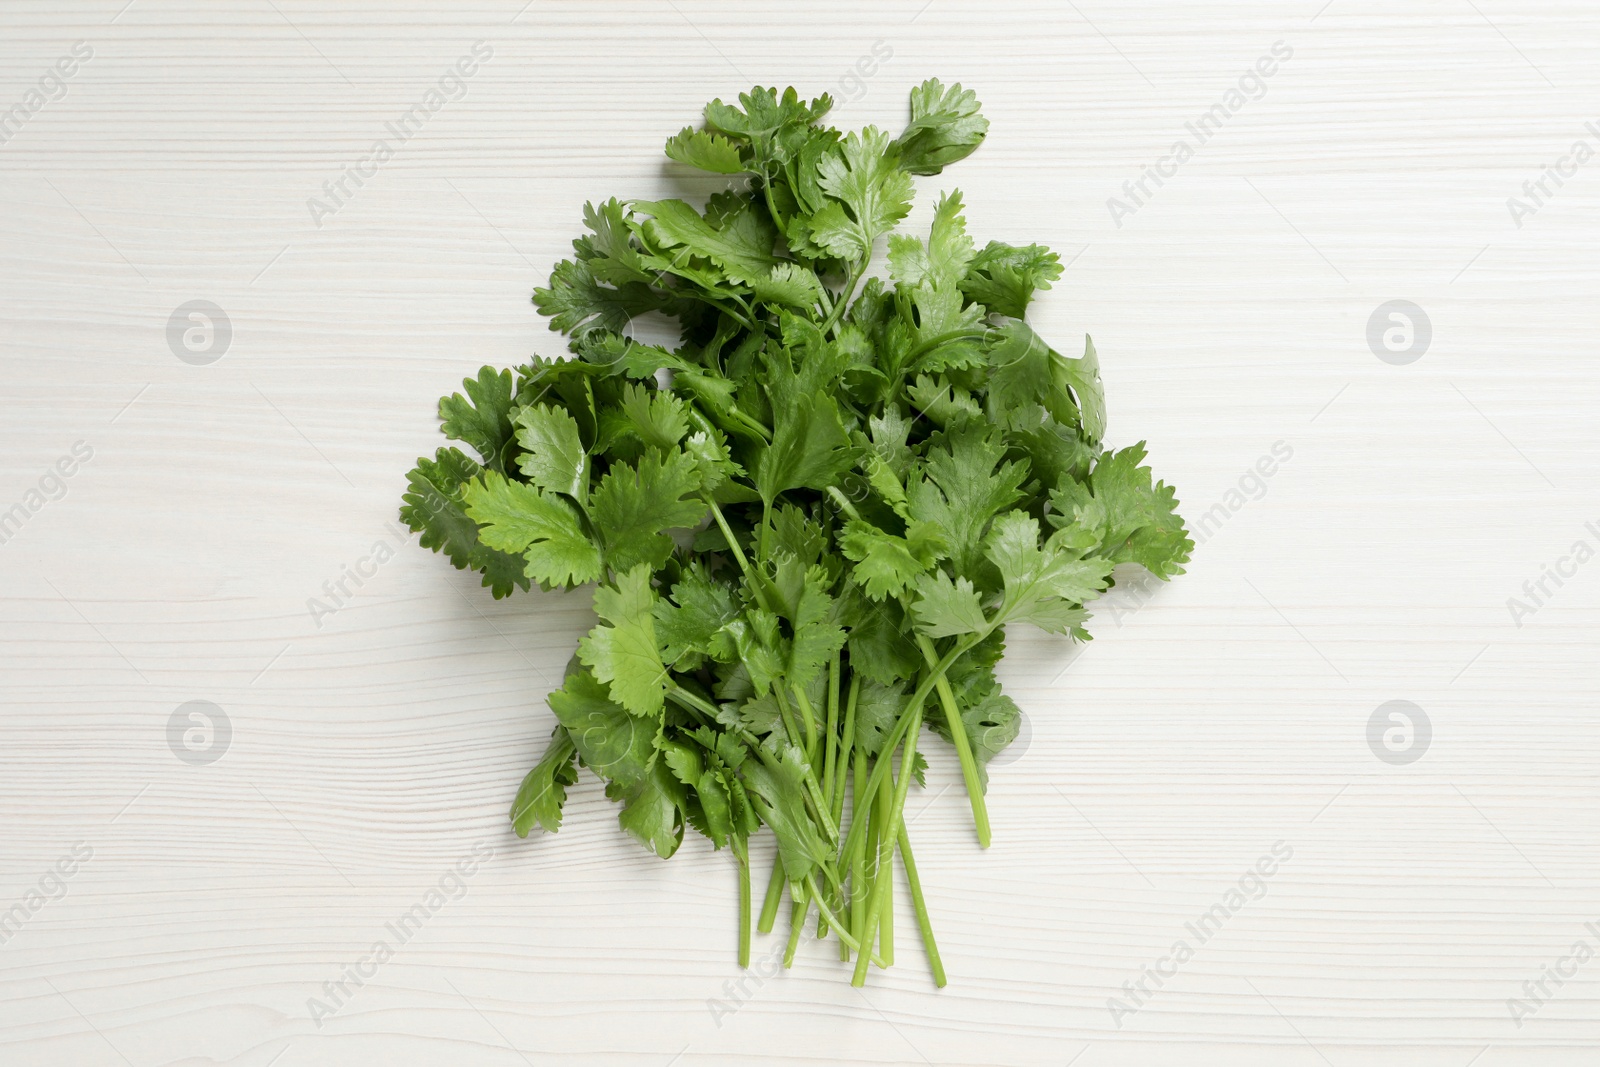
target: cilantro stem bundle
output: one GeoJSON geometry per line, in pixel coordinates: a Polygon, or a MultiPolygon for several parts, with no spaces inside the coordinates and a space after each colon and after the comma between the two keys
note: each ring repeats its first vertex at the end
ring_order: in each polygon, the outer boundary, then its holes
{"type": "Polygon", "coordinates": [[[549,704],[557,723],[544,756],[525,778],[511,808],[514,831],[557,830],[580,764],[601,777],[624,830],[664,859],[679,848],[687,825],[733,855],[739,872],[739,963],[749,965],[752,928],[770,932],[788,894],[790,964],[814,912],[817,938],[835,937],[860,986],[871,964],[892,964],[894,881],[903,874],[935,983],[946,982],[903,814],[912,783],[923,784],[925,725],[951,744],[966,788],[979,845],[990,844],[986,764],[1017,736],[1020,711],[995,680],[1007,625],[1023,622],[1085,641],[1086,604],[1111,585],[1116,564],[1140,565],[1164,579],[1180,572],[1192,549],[1170,488],[1152,478],[1142,445],[1106,450],[1104,400],[1093,343],[1076,359],[1053,350],[1022,319],[1034,294],[1060,277],[1059,258],[1040,245],[973,244],[955,191],[939,200],[927,239],[893,232],[911,208],[913,175],[935,175],[978,148],[988,129],[974,93],[930,79],[911,93],[911,122],[897,139],[872,127],[847,134],[820,124],[832,102],[764,88],[706,106],[704,129],[685,129],[665,145],[672,160],[731,179],[701,210],[680,199],[588,203],[574,258],[558,263],[533,302],[568,339],[572,358],[534,360],[514,372],[487,367],[439,405],[445,435],[473,449],[444,448],[412,470],[401,514],[425,545],[480,573],[493,596],[594,584],[595,627],[582,640],[549,704]],[[755,914],[749,841],[764,825],[773,831],[779,856],[755,914]],[[672,351],[628,336],[629,322],[647,312],[677,320],[681,343],[672,351]],[[886,236],[887,280],[869,272],[886,236]]]}

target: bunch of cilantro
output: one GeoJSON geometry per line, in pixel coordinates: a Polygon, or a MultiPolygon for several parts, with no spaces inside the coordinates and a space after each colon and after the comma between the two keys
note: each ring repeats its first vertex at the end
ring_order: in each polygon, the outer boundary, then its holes
{"type": "Polygon", "coordinates": [[[893,232],[911,208],[913,175],[933,175],[977,149],[989,126],[972,91],[930,80],[911,92],[911,122],[897,138],[872,127],[846,134],[821,123],[832,102],[764,88],[706,106],[704,129],[686,129],[665,144],[671,159],[731,180],[700,209],[680,199],[586,204],[586,232],[532,299],[573,353],[506,371],[487,367],[439,405],[444,435],[471,448],[443,447],[411,471],[402,516],[425,545],[480,573],[493,595],[593,585],[598,624],[580,641],[561,688],[547,697],[557,723],[544,756],[523,781],[510,813],[516,833],[557,829],[580,764],[603,778],[624,830],[661,857],[673,856],[690,826],[738,861],[740,964],[748,965],[753,917],[749,841],[764,825],[776,836],[777,860],[756,926],[769,932],[785,891],[792,905],[787,964],[814,908],[819,937],[834,935],[860,986],[871,962],[893,962],[892,881],[903,870],[936,983],[945,981],[902,812],[913,781],[923,783],[925,727],[942,736],[959,760],[980,845],[990,843],[985,764],[1017,736],[1020,712],[995,679],[1007,625],[1022,622],[1085,641],[1086,604],[1109,587],[1116,564],[1137,564],[1164,579],[1181,572],[1191,549],[1171,488],[1151,478],[1142,444],[1107,451],[1103,394],[1093,344],[1075,359],[1053,350],[1022,320],[1031,298],[1060,276],[1059,258],[1041,245],[973,244],[957,191],[942,196],[926,238],[893,232]],[[676,319],[682,341],[671,351],[629,337],[629,321],[649,311],[676,319]],[[887,243],[887,278],[869,272],[880,244],[887,243]]]}

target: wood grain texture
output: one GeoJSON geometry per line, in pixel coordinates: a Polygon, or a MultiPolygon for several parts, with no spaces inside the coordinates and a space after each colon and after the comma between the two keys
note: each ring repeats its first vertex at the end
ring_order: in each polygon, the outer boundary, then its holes
{"type": "Polygon", "coordinates": [[[0,512],[21,500],[78,440],[94,454],[1,548],[0,911],[23,899],[75,845],[93,854],[0,949],[0,1062],[28,1067],[611,1064],[1263,1065],[1441,1067],[1590,1064],[1600,1043],[1600,962],[1587,962],[1518,1027],[1506,1006],[1600,922],[1596,757],[1600,563],[1586,563],[1519,626],[1506,603],[1600,524],[1595,340],[1600,161],[1580,167],[1519,228],[1506,206],[1600,120],[1599,12],[1578,0],[1246,3],[547,3],[324,5],[110,0],[0,8],[0,109],[16,104],[78,40],[94,54],[0,149],[0,512]],[[551,723],[542,699],[591,617],[583,597],[521,596],[499,603],[393,527],[404,470],[437,442],[432,400],[479,366],[559,350],[527,299],[573,238],[585,198],[705,194],[717,187],[668,168],[658,149],[708,99],[762,82],[836,94],[841,124],[902,123],[907,88],[934,73],[977,89],[994,130],[976,156],[919,187],[919,212],[958,183],[976,236],[1050,243],[1072,266],[1031,314],[1047,337],[1092,333],[1104,361],[1114,443],[1143,439],[1192,518],[1225,507],[1183,579],[1101,613],[1092,645],[1015,634],[1004,678],[1030,719],[1026,751],[993,776],[994,848],[977,850],[950,758],[908,808],[951,985],[935,992],[904,920],[899,966],[853,991],[831,948],[808,947],[792,972],[749,979],[734,966],[734,868],[697,841],[663,864],[624,840],[593,778],[575,789],[560,836],[517,841],[504,811],[551,723]],[[494,56],[337,214],[314,226],[307,204],[479,40],[494,56]],[[1293,56],[1120,227],[1106,207],[1280,40],[1293,56]],[[321,1026],[307,1008],[477,845],[493,856],[321,1026]],[[1107,1009],[1279,841],[1293,856],[1132,1015],[1107,1009]],[[168,350],[168,316],[194,298],[225,308],[234,333],[224,359],[192,367],[168,350]],[[1417,763],[1391,767],[1367,748],[1368,716],[1394,698],[1425,708],[1434,739],[1417,763]],[[1367,348],[1368,316],[1394,298],[1424,307],[1434,336],[1420,361],[1392,367],[1367,348]],[[223,707],[234,731],[223,759],[193,767],[168,749],[168,717],[191,699],[223,707]],[[395,554],[320,626],[306,602],[381,541],[395,554]],[[1236,512],[1226,494],[1280,440],[1293,456],[1236,512]],[[881,40],[893,53],[855,95],[846,75],[881,40]]]}

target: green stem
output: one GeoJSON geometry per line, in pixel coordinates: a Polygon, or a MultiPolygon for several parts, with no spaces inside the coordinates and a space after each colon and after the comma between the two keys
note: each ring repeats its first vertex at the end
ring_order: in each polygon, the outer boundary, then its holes
{"type": "MultiPolygon", "coordinates": [[[[837,844],[838,833],[828,819],[831,810],[828,802],[822,793],[816,779],[811,757],[807,755],[805,766],[805,797],[812,815],[827,834],[831,843],[837,844]]],[[[778,704],[782,721],[790,742],[797,748],[801,748],[799,730],[794,721],[792,712],[781,688],[774,685],[772,692],[778,704]]],[[[810,748],[801,750],[808,752],[815,747],[815,724],[808,718],[807,727],[812,743],[810,748]]],[[[809,713],[809,703],[803,709],[809,713]]]]}
{"type": "MultiPolygon", "coordinates": [[[[699,715],[704,725],[722,725],[717,719],[717,709],[692,693],[674,684],[669,684],[665,691],[666,698],[699,715]]],[[[749,748],[753,748],[764,764],[775,770],[780,767],[779,761],[766,746],[747,729],[740,727],[736,732],[749,748]]]]}
{"type": "Polygon", "coordinates": [[[870,260],[870,251],[868,256],[856,267],[849,274],[847,284],[837,300],[833,310],[820,329],[826,334],[835,328],[848,306],[855,289],[870,260]]]}
{"type": "MultiPolygon", "coordinates": [[[[892,854],[898,833],[910,782],[913,776],[916,747],[922,720],[922,705],[919,701],[913,710],[905,738],[900,775],[896,782],[889,817],[889,824],[892,830],[879,845],[878,870],[887,871],[889,857],[884,855],[885,850],[892,854]]],[[[884,899],[891,886],[891,879],[881,877],[873,883],[869,899],[866,919],[860,939],[863,945],[871,944],[884,910],[884,899]]],[[[851,985],[858,987],[863,986],[870,961],[864,953],[857,957],[851,985]]],[[[886,749],[882,762],[888,763],[892,756],[892,749],[886,749]]]]}
{"type": "MultiPolygon", "coordinates": [[[[818,737],[815,712],[806,694],[803,689],[795,688],[794,693],[796,703],[801,713],[807,740],[806,748],[808,761],[815,761],[818,737]]],[[[824,787],[823,794],[828,795],[829,791],[824,787]]]]}
{"type": "Polygon", "coordinates": [[[751,893],[750,866],[747,849],[742,838],[736,835],[731,842],[739,868],[739,940],[738,953],[739,967],[748,969],[750,963],[752,906],[751,893]]]}
{"type": "Polygon", "coordinates": [[[774,865],[766,891],[761,912],[757,924],[757,928],[763,935],[772,931],[785,884],[781,856],[774,859],[774,865]]]}
{"type": "Polygon", "coordinates": [[[745,315],[745,319],[751,332],[760,332],[760,327],[755,324],[755,313],[748,302],[739,294],[735,293],[730,296],[743,311],[745,315]]]}
{"type": "Polygon", "coordinates": [[[742,573],[749,577],[750,569],[748,561],[719,507],[709,493],[703,493],[702,497],[709,506],[713,516],[723,534],[742,573]]]}
{"type": "Polygon", "coordinates": [[[793,712],[782,688],[774,685],[772,692],[778,706],[787,737],[790,744],[800,748],[800,730],[794,719],[793,712]]]}
{"type": "Polygon", "coordinates": [[[934,336],[913,349],[906,358],[905,369],[909,371],[920,357],[944,345],[955,341],[967,339],[981,339],[987,335],[988,330],[976,331],[969,329],[963,329],[948,332],[934,336]]]}
{"type": "MultiPolygon", "coordinates": [[[[741,424],[746,428],[753,432],[765,442],[770,443],[771,431],[733,406],[718,414],[741,424]]],[[[706,432],[709,438],[722,432],[693,402],[685,405],[686,414],[694,430],[706,432]]]]}
{"type": "MultiPolygon", "coordinates": [[[[807,806],[816,822],[827,835],[831,844],[838,845],[838,832],[828,818],[831,810],[827,800],[823,797],[812,770],[807,763],[805,780],[805,798],[807,806]]],[[[709,717],[710,723],[717,723],[718,710],[700,698],[675,684],[669,684],[665,691],[665,696],[684,707],[709,717]]],[[[740,727],[737,732],[745,742],[770,769],[777,770],[781,764],[767,746],[746,729],[740,727]]],[[[792,720],[780,690],[775,688],[773,692],[778,698],[779,706],[792,740],[798,745],[792,720]]]]}
{"type": "Polygon", "coordinates": [[[753,320],[740,312],[726,306],[715,299],[705,294],[703,290],[686,294],[715,308],[722,313],[733,319],[752,332],[756,332],[760,329],[753,320]]]}
{"type": "Polygon", "coordinates": [[[852,519],[860,520],[860,514],[853,504],[837,486],[829,485],[827,492],[837,505],[852,519]]]}
{"type": "Polygon", "coordinates": [[[928,961],[936,986],[943,989],[947,981],[924,898],[906,827],[902,823],[898,835],[900,852],[910,888],[917,920],[928,961]]]}
{"type": "Polygon", "coordinates": [[[822,788],[825,797],[832,799],[838,724],[841,662],[842,654],[837,651],[828,667],[828,676],[822,788]]]}
{"type": "Polygon", "coordinates": [[[776,207],[772,197],[770,179],[763,175],[761,179],[765,202],[769,213],[781,234],[787,229],[786,221],[776,207]]]}
{"type": "MultiPolygon", "coordinates": [[[[907,702],[895,726],[886,737],[882,751],[890,754],[905,735],[914,716],[920,724],[920,712],[937,679],[942,678],[952,663],[986,637],[993,628],[992,623],[979,632],[958,638],[954,646],[927,672],[916,690],[907,702]]],[[[890,773],[888,761],[880,758],[872,770],[865,792],[869,794],[877,790],[884,777],[890,773]]],[[[864,830],[859,819],[853,819],[843,852],[847,853],[855,840],[864,830]]]]}
{"type": "MultiPolygon", "coordinates": [[[[821,895],[816,892],[814,876],[808,876],[808,881],[812,889],[812,893],[824,921],[840,938],[842,947],[847,951],[860,951],[860,943],[840,920],[824,903],[821,895]]],[[[879,954],[871,953],[872,962],[885,968],[888,964],[879,954]]]]}
{"type": "Polygon", "coordinates": [[[785,968],[791,967],[796,954],[806,917],[809,911],[810,897],[798,882],[791,886],[791,896],[796,898],[791,909],[791,927],[782,962],[785,968]]]}
{"type": "Polygon", "coordinates": [[[729,407],[724,414],[733,421],[741,425],[767,443],[771,442],[771,431],[766,427],[735,407],[729,407]]]}
{"type": "Polygon", "coordinates": [[[824,314],[824,321],[833,314],[834,303],[832,298],[825,286],[819,288],[819,302],[824,314]]]}
{"type": "Polygon", "coordinates": [[[879,924],[879,946],[882,956],[891,966],[894,958],[893,895],[893,866],[897,829],[889,824],[890,809],[893,799],[890,779],[886,777],[880,785],[874,816],[879,821],[878,838],[879,845],[878,866],[874,873],[874,885],[879,881],[887,881],[890,887],[884,892],[883,911],[879,924]]]}
{"type": "Polygon", "coordinates": [[[834,823],[841,824],[846,784],[846,770],[851,764],[851,755],[854,749],[854,737],[856,714],[860,685],[860,676],[852,673],[851,684],[846,704],[845,719],[842,732],[831,815],[834,823]]]}
{"type": "Polygon", "coordinates": [[[842,851],[842,866],[848,870],[850,881],[851,926],[858,940],[865,923],[866,881],[865,856],[866,834],[857,836],[853,831],[869,817],[870,803],[866,790],[867,774],[865,752],[857,747],[855,757],[853,792],[852,830],[842,851]]]}
{"type": "Polygon", "coordinates": [[[681,706],[701,714],[709,716],[711,721],[715,723],[718,710],[699,697],[675,684],[669,684],[665,691],[665,696],[681,706]]]}
{"type": "MultiPolygon", "coordinates": [[[[991,840],[991,828],[978,767],[957,702],[946,677],[941,674],[936,681],[936,688],[959,760],[971,806],[980,847],[988,848],[991,840]]],[[[916,640],[928,666],[933,667],[939,662],[932,640],[924,635],[918,634],[916,640]]]]}
{"type": "MultiPolygon", "coordinates": [[[[709,494],[702,494],[731,549],[742,572],[750,579],[760,602],[766,607],[761,584],[753,579],[749,563],[739,546],[720,509],[709,494]]],[[[830,809],[822,795],[808,757],[807,780],[808,796],[815,815],[832,840],[837,841],[837,833],[824,815],[830,809]]],[[[798,745],[799,741],[786,699],[781,688],[774,686],[773,691],[791,741],[798,745]]],[[[796,695],[802,702],[802,712],[805,716],[808,741],[807,752],[814,752],[816,737],[814,715],[803,693],[797,690],[796,695]]],[[[751,739],[750,744],[766,755],[765,747],[751,739]]],[[[714,720],[718,711],[712,707],[710,712],[714,720]]],[[[766,525],[765,520],[762,533],[764,540],[766,525]]]]}

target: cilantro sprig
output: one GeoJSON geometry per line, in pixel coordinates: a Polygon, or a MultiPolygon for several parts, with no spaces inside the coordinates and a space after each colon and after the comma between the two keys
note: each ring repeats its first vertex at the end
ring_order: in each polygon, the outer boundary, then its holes
{"type": "Polygon", "coordinates": [[[894,867],[903,867],[936,984],[946,983],[903,815],[910,788],[925,779],[924,725],[949,742],[962,772],[980,846],[990,843],[986,764],[1018,735],[1020,711],[995,678],[1008,625],[1026,623],[1085,642],[1090,603],[1117,581],[1116,566],[1142,567],[1164,580],[1182,572],[1193,546],[1168,488],[1144,464],[1145,444],[1107,448],[1105,401],[1094,344],[1072,357],[1052,348],[1024,320],[1029,303],[1061,277],[1059,258],[1042,246],[973,241],[955,189],[940,198],[926,236],[896,231],[911,209],[914,176],[934,175],[976,150],[988,131],[974,92],[931,79],[911,92],[911,119],[899,137],[873,127],[845,133],[823,124],[832,101],[764,88],[706,106],[704,123],[666,141],[670,160],[733,180],[701,207],[676,198],[585,204],[585,233],[532,298],[571,352],[506,371],[486,367],[438,405],[448,445],[410,472],[401,515],[425,546],[480,574],[493,595],[592,586],[597,625],[579,641],[562,686],[547,696],[556,723],[547,751],[519,788],[510,813],[515,832],[556,831],[580,766],[601,777],[624,830],[657,855],[671,857],[689,827],[734,856],[740,873],[739,962],[748,966],[753,927],[770,932],[786,891],[792,912],[785,962],[792,961],[813,908],[819,937],[835,936],[859,986],[872,963],[891,964],[894,867]],[[776,838],[777,860],[757,917],[748,843],[765,826],[776,838]],[[629,322],[648,311],[676,319],[680,343],[670,350],[631,338],[629,322]]]}

